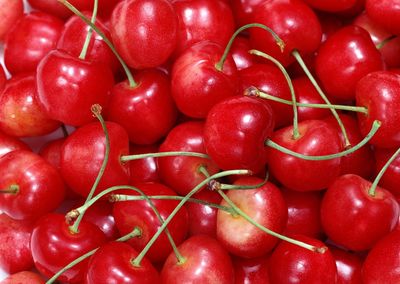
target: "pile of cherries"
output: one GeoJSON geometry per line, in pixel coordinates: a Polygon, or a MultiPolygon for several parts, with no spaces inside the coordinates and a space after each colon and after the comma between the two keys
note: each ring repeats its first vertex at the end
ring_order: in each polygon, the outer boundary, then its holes
{"type": "Polygon", "coordinates": [[[400,165],[400,90],[400,0],[69,0],[0,0],[0,40],[3,50],[0,70],[0,270],[4,271],[0,283],[228,283],[328,283],[400,283],[400,229],[399,225],[400,165]]]}

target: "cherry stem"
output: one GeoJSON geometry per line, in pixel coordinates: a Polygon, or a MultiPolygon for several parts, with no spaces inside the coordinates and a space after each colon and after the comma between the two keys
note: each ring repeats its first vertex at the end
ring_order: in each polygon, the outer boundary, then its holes
{"type": "Polygon", "coordinates": [[[265,145],[273,148],[284,153],[304,160],[309,160],[316,161],[327,160],[342,157],[346,155],[350,154],[356,151],[365,145],[375,134],[381,126],[381,121],[375,120],[370,131],[359,143],[354,146],[343,151],[338,153],[328,155],[314,156],[306,155],[298,153],[277,144],[269,139],[265,143],[265,145]]]}
{"type": "Polygon", "coordinates": [[[11,184],[8,188],[0,190],[0,194],[16,194],[18,193],[20,188],[19,185],[15,184],[11,184]]]}
{"type": "Polygon", "coordinates": [[[375,196],[377,187],[379,182],[386,171],[387,169],[394,160],[399,156],[400,152],[400,148],[396,150],[396,151],[385,164],[379,172],[375,179],[374,180],[368,192],[369,195],[373,197],[375,196]]]}
{"type": "Polygon", "coordinates": [[[173,218],[181,208],[191,197],[193,195],[206,185],[212,180],[231,175],[247,175],[251,173],[250,171],[246,170],[228,170],[230,171],[225,171],[217,173],[207,178],[201,182],[190,191],[180,202],[174,209],[171,213],[165,220],[165,221],[158,230],[153,236],[136,258],[132,260],[132,265],[138,267],[139,267],[142,260],[145,256],[148,251],[173,218]]]}
{"type": "Polygon", "coordinates": [[[217,64],[215,66],[217,70],[222,71],[223,69],[224,62],[225,62],[230,50],[234,40],[241,32],[249,28],[251,28],[256,27],[261,28],[269,32],[274,38],[278,46],[280,47],[281,51],[283,51],[285,46],[285,44],[281,38],[270,28],[262,24],[258,23],[251,23],[243,26],[237,29],[235,33],[233,34],[228,43],[221,58],[217,64]]]}
{"type": "MultiPolygon", "coordinates": [[[[47,280],[46,284],[50,284],[52,283],[62,274],[73,267],[91,256],[99,249],[97,248],[88,252],[77,258],[73,261],[71,262],[60,270],[48,280],[47,280]]],[[[127,234],[121,237],[116,240],[118,242],[124,242],[131,239],[136,237],[140,237],[142,235],[142,231],[139,227],[135,227],[134,230],[127,234]]]]}
{"type": "Polygon", "coordinates": [[[79,17],[97,33],[109,47],[114,54],[117,58],[122,66],[125,72],[129,82],[129,87],[134,88],[138,85],[135,81],[131,72],[129,68],[116,50],[112,43],[99,28],[92,23],[89,19],[78,10],[70,3],[66,0],[57,0],[65,6],[76,15],[79,17]]]}
{"type": "MultiPolygon", "coordinates": [[[[322,90],[317,82],[314,77],[309,70],[307,66],[303,60],[299,52],[295,49],[292,52],[292,54],[295,58],[306,74],[312,84],[319,94],[322,99],[324,100],[327,105],[332,105],[327,97],[322,90]]],[[[337,112],[334,108],[330,108],[331,111],[333,115],[337,121],[343,135],[344,141],[345,139],[345,143],[344,147],[347,148],[351,147],[351,144],[348,138],[347,132],[337,112]]]]}
{"type": "MultiPolygon", "coordinates": [[[[305,107],[325,109],[329,109],[333,108],[337,110],[340,110],[356,112],[366,114],[368,113],[368,109],[364,107],[345,105],[338,105],[332,104],[330,105],[324,104],[302,103],[298,102],[295,104],[299,107],[305,107]]],[[[255,96],[264,99],[266,99],[285,104],[289,105],[293,105],[292,101],[287,100],[265,93],[253,86],[245,90],[245,95],[251,96],[255,96]]]]}
{"type": "Polygon", "coordinates": [[[262,57],[274,63],[280,70],[284,76],[288,84],[290,90],[292,101],[291,101],[293,108],[293,134],[292,132],[293,139],[297,139],[301,136],[300,135],[298,128],[298,115],[296,95],[294,89],[291,79],[289,75],[282,64],[277,60],[271,56],[265,53],[258,50],[250,50],[249,53],[255,55],[262,57]]]}
{"type": "MultiPolygon", "coordinates": [[[[87,33],[83,47],[79,56],[80,59],[84,60],[86,57],[89,45],[92,37],[93,31],[92,27],[91,29],[90,27],[87,33]]],[[[96,20],[98,8],[98,0],[94,0],[94,5],[92,13],[91,22],[94,26],[96,20]]]]}
{"type": "Polygon", "coordinates": [[[120,159],[123,163],[134,160],[142,159],[152,157],[157,158],[155,157],[160,157],[181,156],[187,156],[203,158],[209,159],[210,158],[207,154],[194,152],[193,152],[192,152],[170,151],[172,152],[161,152],[151,153],[141,154],[129,155],[121,156],[120,159]]]}
{"type": "Polygon", "coordinates": [[[382,49],[385,45],[397,37],[396,35],[392,35],[386,38],[376,45],[376,47],[378,50],[382,49]]]}
{"type": "MultiPolygon", "coordinates": [[[[86,199],[85,204],[89,201],[91,200],[100,181],[103,175],[109,159],[110,147],[110,143],[109,134],[104,120],[101,114],[102,107],[96,104],[92,106],[91,110],[92,112],[96,117],[99,121],[102,127],[105,137],[105,148],[104,159],[102,163],[101,167],[89,193],[86,199]]],[[[84,213],[83,213],[78,216],[78,217],[74,223],[70,228],[71,232],[76,233],[78,232],[78,228],[81,221],[83,217],[84,213]]]]}
{"type": "Polygon", "coordinates": [[[218,192],[222,197],[236,212],[236,213],[242,217],[250,223],[258,228],[264,232],[280,239],[299,246],[312,251],[314,252],[323,253],[326,251],[326,247],[316,247],[312,245],[293,239],[277,233],[265,227],[254,220],[244,212],[237,206],[235,204],[222,190],[218,190],[218,192]]]}

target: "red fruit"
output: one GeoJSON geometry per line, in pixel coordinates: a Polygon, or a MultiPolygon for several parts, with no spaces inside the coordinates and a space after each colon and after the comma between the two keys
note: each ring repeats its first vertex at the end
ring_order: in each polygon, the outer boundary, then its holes
{"type": "Polygon", "coordinates": [[[178,23],[177,16],[171,3],[167,0],[130,0],[128,1],[121,1],[113,10],[111,18],[110,31],[114,45],[126,63],[131,67],[137,69],[156,67],[165,63],[176,47],[178,23]]]}
{"type": "Polygon", "coordinates": [[[257,283],[270,284],[268,272],[269,260],[269,256],[263,256],[261,257],[248,259],[244,258],[234,257],[232,258],[235,272],[235,284],[252,283],[257,283]]]}
{"type": "Polygon", "coordinates": [[[21,0],[11,1],[7,0],[3,0],[1,1],[0,2],[0,42],[2,42],[10,29],[17,21],[23,14],[24,7],[23,6],[23,1],[21,0]]]}
{"type": "Polygon", "coordinates": [[[233,43],[231,47],[230,52],[238,70],[241,70],[256,64],[257,60],[256,56],[251,54],[248,52],[251,48],[250,42],[248,38],[240,35],[238,35],[233,42],[233,43]]]}
{"type": "Polygon", "coordinates": [[[362,284],[362,267],[364,259],[360,256],[356,254],[331,246],[329,248],[335,260],[337,269],[337,284],[362,284]]]}
{"type": "Polygon", "coordinates": [[[3,65],[0,65],[0,92],[2,92],[6,84],[7,79],[3,65]]]}
{"type": "MultiPolygon", "coordinates": [[[[158,171],[158,167],[157,158],[151,157],[129,161],[130,173],[130,183],[133,184],[145,182],[157,182],[160,180],[158,171]]],[[[139,154],[154,153],[158,152],[158,145],[148,145],[144,146],[136,145],[130,145],[130,154],[139,154]]]]}
{"type": "Polygon", "coordinates": [[[367,14],[372,20],[386,29],[389,33],[398,35],[400,32],[400,8],[397,0],[386,0],[382,1],[374,0],[366,0],[365,5],[365,9],[367,14]]]}
{"type": "Polygon", "coordinates": [[[351,8],[356,5],[357,0],[333,0],[329,1],[325,0],[306,0],[303,2],[305,2],[313,8],[316,9],[328,12],[337,12],[346,10],[351,8]]]}
{"type": "Polygon", "coordinates": [[[36,284],[45,284],[45,282],[40,274],[30,271],[22,271],[8,276],[0,282],[0,284],[21,284],[25,283],[36,284]]]}
{"type": "Polygon", "coordinates": [[[253,12],[257,10],[257,6],[261,4],[264,0],[231,0],[231,7],[237,26],[242,26],[246,24],[249,24],[253,22],[252,20],[253,12]]]}
{"type": "Polygon", "coordinates": [[[1,132],[0,133],[0,158],[6,154],[12,151],[17,150],[30,150],[29,146],[27,144],[20,140],[14,137],[5,134],[1,132]]]}
{"type": "MultiPolygon", "coordinates": [[[[389,166],[385,171],[379,183],[382,187],[388,190],[397,197],[400,196],[400,189],[398,185],[400,184],[400,157],[397,157],[391,162],[389,166]]],[[[375,167],[375,174],[378,174],[382,168],[393,155],[397,149],[374,148],[374,154],[376,162],[375,167]]]]}

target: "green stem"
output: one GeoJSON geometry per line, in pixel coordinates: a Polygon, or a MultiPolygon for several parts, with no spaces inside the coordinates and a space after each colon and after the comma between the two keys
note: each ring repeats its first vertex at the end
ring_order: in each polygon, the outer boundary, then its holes
{"type": "MultiPolygon", "coordinates": [[[[89,29],[87,33],[83,47],[79,56],[79,58],[83,60],[84,59],[86,58],[87,53],[90,42],[92,36],[93,30],[94,29],[90,28],[89,29]]],[[[98,8],[98,0],[94,0],[94,5],[92,13],[91,23],[94,25],[96,20],[98,8]]]]}
{"type": "Polygon", "coordinates": [[[400,148],[396,150],[396,151],[385,164],[379,172],[375,179],[374,180],[368,192],[369,195],[374,197],[376,193],[376,189],[378,185],[379,182],[386,171],[387,169],[393,161],[397,158],[400,153],[400,148]]]}
{"type": "Polygon", "coordinates": [[[61,3],[65,6],[76,15],[79,17],[97,33],[109,47],[114,54],[117,58],[122,66],[125,72],[128,79],[129,85],[131,88],[135,88],[138,84],[136,83],[130,70],[122,58],[116,50],[112,43],[99,28],[92,24],[90,20],[78,10],[70,3],[66,0],[59,0],[57,1],[61,3]]]}
{"type": "Polygon", "coordinates": [[[316,161],[327,160],[341,157],[352,153],[364,146],[375,134],[381,126],[381,122],[376,120],[375,120],[370,131],[364,138],[364,139],[354,146],[343,151],[338,153],[327,155],[315,156],[311,156],[298,153],[286,148],[281,146],[277,144],[271,140],[266,140],[265,145],[273,148],[284,153],[301,159],[308,160],[316,161]]]}
{"type": "MultiPolygon", "coordinates": [[[[347,105],[338,105],[332,104],[330,105],[324,104],[302,103],[298,102],[295,104],[299,107],[307,107],[314,108],[329,109],[333,108],[337,110],[340,110],[356,112],[366,114],[368,113],[368,109],[364,107],[360,107],[347,105]]],[[[261,98],[270,100],[284,104],[290,105],[294,105],[292,101],[287,100],[267,94],[254,87],[249,87],[245,92],[246,95],[259,97],[261,98]]]]}
{"type": "Polygon", "coordinates": [[[376,48],[379,50],[384,47],[387,43],[391,41],[397,37],[396,35],[392,35],[388,37],[376,45],[376,48]]]}
{"type": "Polygon", "coordinates": [[[300,135],[298,128],[298,117],[297,102],[295,93],[293,85],[289,75],[282,64],[277,60],[271,56],[263,52],[256,50],[250,50],[249,53],[255,55],[262,57],[272,62],[279,68],[283,75],[284,75],[289,87],[291,95],[292,101],[291,101],[293,108],[293,134],[292,132],[293,139],[297,139],[301,136],[300,135]]]}
{"type": "Polygon", "coordinates": [[[20,188],[19,185],[15,184],[11,184],[8,188],[0,190],[0,194],[16,194],[18,193],[20,188]]]}
{"type": "MultiPolygon", "coordinates": [[[[52,283],[62,274],[73,267],[91,256],[99,249],[97,248],[88,252],[77,258],[73,261],[71,262],[60,270],[48,280],[47,280],[46,284],[50,284],[52,283]]],[[[141,228],[135,227],[133,231],[123,236],[116,240],[118,242],[124,242],[135,237],[140,237],[142,233],[140,229],[141,228]]]]}
{"type": "Polygon", "coordinates": [[[145,247],[133,261],[132,259],[132,264],[137,267],[139,267],[142,260],[145,256],[148,251],[154,243],[176,214],[187,201],[193,195],[206,185],[212,180],[231,175],[248,175],[250,171],[246,170],[232,170],[220,172],[209,177],[202,181],[187,194],[174,209],[162,225],[146,245],[145,247]]]}
{"type": "Polygon", "coordinates": [[[129,155],[121,156],[120,159],[123,163],[134,160],[142,159],[152,157],[157,158],[155,157],[160,157],[181,156],[187,156],[204,158],[209,159],[209,157],[207,154],[194,152],[173,151],[169,152],[161,152],[151,153],[141,154],[129,155]]]}
{"type": "MultiPolygon", "coordinates": [[[[102,163],[101,167],[89,193],[86,199],[85,203],[86,203],[91,200],[100,181],[103,175],[109,159],[110,148],[110,144],[109,135],[105,122],[101,114],[101,106],[97,105],[93,105],[91,109],[92,112],[96,117],[99,121],[102,127],[105,137],[105,148],[104,159],[102,163]]],[[[84,214],[84,212],[81,213],[71,227],[70,228],[71,232],[76,233],[78,232],[78,228],[84,214]]]]}
{"type": "MultiPolygon", "coordinates": [[[[327,105],[331,105],[330,101],[329,100],[324,93],[317,82],[314,77],[309,70],[307,66],[303,60],[301,56],[297,50],[292,50],[292,54],[295,58],[306,74],[310,81],[313,85],[321,97],[325,102],[327,105]]],[[[330,108],[331,111],[333,115],[337,121],[342,133],[343,133],[343,137],[345,141],[345,143],[344,147],[347,148],[351,146],[351,144],[348,138],[347,132],[337,112],[334,108],[330,108]]]]}
{"type": "Polygon", "coordinates": [[[250,223],[258,228],[264,232],[282,240],[315,252],[323,253],[326,251],[326,247],[316,247],[312,245],[293,239],[282,235],[275,232],[263,226],[254,220],[244,212],[233,202],[229,198],[223,191],[219,190],[218,192],[222,197],[236,212],[236,213],[242,217],[250,223]]]}
{"type": "Polygon", "coordinates": [[[282,52],[285,46],[285,45],[283,41],[273,30],[266,26],[262,24],[258,23],[251,23],[243,26],[237,29],[230,39],[230,40],[227,45],[221,58],[217,64],[215,66],[217,70],[222,71],[223,69],[224,62],[225,62],[230,50],[234,40],[237,36],[239,34],[246,29],[256,27],[261,28],[269,32],[274,38],[278,46],[279,46],[282,52]]]}

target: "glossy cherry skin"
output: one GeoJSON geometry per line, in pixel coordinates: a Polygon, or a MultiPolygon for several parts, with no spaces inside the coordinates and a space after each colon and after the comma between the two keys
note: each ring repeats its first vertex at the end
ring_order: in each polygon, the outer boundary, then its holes
{"type": "Polygon", "coordinates": [[[235,24],[231,9],[225,1],[217,0],[172,0],[173,7],[176,12],[178,19],[177,46],[176,45],[175,56],[180,54],[187,48],[200,41],[208,40],[216,43],[224,47],[228,42],[234,31],[235,24]]]}
{"type": "Polygon", "coordinates": [[[389,33],[398,35],[400,32],[400,8],[397,4],[399,3],[395,0],[386,0],[382,1],[366,0],[365,4],[365,8],[366,12],[371,19],[372,20],[387,30],[389,33]]]}
{"type": "Polygon", "coordinates": [[[38,98],[42,105],[45,112],[50,118],[61,121],[65,124],[75,126],[80,126],[95,120],[91,110],[92,104],[100,104],[104,109],[107,105],[112,87],[114,83],[113,73],[109,68],[102,64],[83,60],[72,56],[61,50],[53,50],[45,56],[38,66],[36,79],[37,79],[38,98]]]}
{"type": "Polygon", "coordinates": [[[0,92],[4,89],[7,79],[7,78],[3,65],[0,65],[0,92]]]}
{"type": "Polygon", "coordinates": [[[165,262],[162,271],[161,271],[162,283],[168,284],[177,283],[200,283],[209,284],[214,283],[229,284],[234,283],[234,272],[232,262],[230,256],[217,240],[205,235],[197,235],[189,238],[177,248],[185,259],[184,263],[178,263],[175,255],[171,253],[165,262]]]}
{"type": "Polygon", "coordinates": [[[56,209],[60,205],[64,198],[65,192],[64,182],[56,169],[46,161],[38,155],[30,151],[22,150],[15,150],[4,155],[0,160],[0,170],[3,174],[0,178],[0,189],[7,189],[12,185],[17,185],[19,188],[16,193],[6,193],[0,194],[0,209],[14,219],[36,220],[41,216],[56,209]]]}
{"type": "Polygon", "coordinates": [[[363,136],[365,136],[370,130],[374,120],[378,120],[382,122],[381,126],[377,133],[373,136],[369,143],[377,147],[388,148],[395,148],[400,146],[400,136],[398,130],[398,126],[400,123],[400,114],[394,110],[400,105],[400,98],[399,94],[400,86],[400,75],[389,71],[378,71],[370,73],[361,79],[357,85],[356,94],[356,105],[366,107],[368,111],[368,114],[358,114],[359,127],[363,136]]]}
{"type": "Polygon", "coordinates": [[[326,250],[321,253],[312,251],[290,243],[282,241],[279,244],[274,250],[270,258],[269,269],[270,282],[275,284],[286,283],[307,283],[311,284],[326,283],[336,283],[337,275],[337,271],[335,261],[329,249],[321,241],[301,235],[291,235],[292,238],[320,248],[325,248],[326,250]]]}
{"type": "Polygon", "coordinates": [[[149,261],[145,258],[141,261],[140,266],[136,266],[131,263],[137,257],[138,253],[134,248],[125,243],[119,242],[109,242],[109,243],[102,245],[91,258],[88,267],[85,277],[85,283],[89,284],[108,283],[133,283],[156,284],[160,283],[159,273],[149,261]]]}
{"type": "Polygon", "coordinates": [[[337,244],[354,251],[361,251],[371,249],[377,241],[394,229],[397,224],[399,216],[399,206],[394,196],[388,191],[382,188],[377,187],[375,196],[371,196],[368,192],[372,183],[356,175],[349,174],[337,178],[328,188],[321,203],[321,219],[324,230],[328,237],[337,244]]]}
{"type": "Polygon", "coordinates": [[[113,11],[111,16],[110,31],[113,42],[117,50],[127,64],[131,67],[136,69],[140,69],[156,67],[166,62],[174,50],[176,45],[177,39],[178,21],[177,16],[171,3],[167,0],[130,0],[119,2],[113,11]]]}
{"type": "Polygon", "coordinates": [[[232,257],[235,273],[235,284],[252,283],[257,283],[270,284],[268,272],[269,260],[269,255],[260,257],[247,259],[246,258],[232,257]]]}
{"type": "MultiPolygon", "coordinates": [[[[117,202],[114,204],[113,213],[117,227],[121,235],[127,234],[136,226],[141,229],[142,233],[141,238],[133,238],[126,242],[138,251],[141,251],[157,231],[161,225],[160,221],[147,201],[127,201],[117,202]]],[[[185,240],[188,230],[188,214],[186,208],[184,207],[179,210],[177,214],[172,220],[167,227],[177,246],[185,240]]],[[[172,250],[172,248],[165,233],[163,232],[148,252],[146,256],[153,263],[163,262],[168,256],[172,250]]],[[[174,191],[163,184],[157,183],[142,183],[134,185],[148,196],[155,195],[177,195],[174,191]]],[[[179,202],[174,200],[157,200],[155,199],[151,201],[157,209],[164,220],[170,215],[179,202]]],[[[125,191],[124,194],[138,195],[138,193],[131,191],[125,191]]]]}
{"type": "Polygon", "coordinates": [[[260,171],[265,167],[266,161],[266,155],[264,143],[271,135],[275,124],[275,120],[272,109],[264,102],[256,98],[244,96],[235,96],[219,103],[212,108],[207,117],[204,129],[204,138],[206,151],[212,159],[220,168],[225,170],[232,169],[248,169],[256,173],[260,171]]]}
{"type": "Polygon", "coordinates": [[[0,284],[20,284],[24,283],[37,284],[45,284],[43,277],[39,274],[35,272],[29,271],[21,271],[16,273],[9,275],[1,281],[0,280],[0,284]]]}
{"type": "Polygon", "coordinates": [[[21,0],[13,1],[4,0],[0,1],[0,20],[0,42],[4,42],[3,41],[10,29],[17,21],[23,14],[24,9],[23,5],[23,1],[21,0]]]}
{"type": "MultiPolygon", "coordinates": [[[[93,122],[79,128],[69,136],[64,143],[61,152],[61,173],[68,186],[74,191],[83,197],[87,196],[97,176],[103,162],[105,153],[105,138],[103,130],[99,122],[93,122]]],[[[109,133],[110,143],[110,152],[109,159],[102,178],[95,192],[96,194],[109,187],[124,184],[128,184],[129,178],[129,165],[121,163],[120,156],[129,154],[129,144],[126,131],[118,124],[111,122],[107,122],[106,126],[109,133]]]]}
{"type": "MultiPolygon", "coordinates": [[[[241,84],[241,94],[250,87],[255,87],[265,93],[277,97],[287,100],[291,100],[291,95],[287,80],[279,68],[271,64],[255,64],[247,68],[239,71],[239,75],[241,84]]],[[[278,128],[289,125],[292,120],[293,107],[277,102],[265,100],[269,106],[273,109],[275,120],[275,127],[278,128]]]]}
{"type": "MultiPolygon", "coordinates": [[[[77,16],[71,16],[65,24],[58,41],[57,42],[57,49],[65,50],[74,57],[79,57],[80,54],[85,42],[88,30],[91,28],[77,16]]],[[[107,65],[115,72],[117,71],[120,65],[117,59],[108,46],[103,40],[94,30],[90,42],[87,49],[87,53],[85,58],[89,61],[100,62],[107,65]]],[[[95,23],[97,28],[98,28],[105,34],[107,38],[111,37],[108,29],[103,21],[97,17],[95,23]]],[[[84,13],[85,17],[91,18],[91,13],[84,13]]]]}
{"type": "Polygon", "coordinates": [[[384,65],[382,57],[372,41],[368,32],[359,26],[349,25],[342,28],[328,38],[321,46],[318,50],[315,63],[315,68],[316,74],[323,88],[331,99],[342,100],[340,101],[354,100],[356,85],[359,80],[366,75],[371,72],[384,69],[384,65]],[[336,82],[342,82],[339,84],[336,82]]]}
{"type": "Polygon", "coordinates": [[[252,49],[251,44],[248,38],[240,35],[238,35],[233,42],[231,47],[230,52],[237,68],[239,70],[241,70],[256,64],[259,58],[256,56],[249,53],[248,51],[252,49]]]}
{"type": "MultiPolygon", "coordinates": [[[[132,184],[144,182],[156,182],[160,181],[157,158],[151,157],[129,161],[130,173],[130,183],[132,184]]],[[[134,145],[130,144],[130,153],[131,155],[135,154],[139,154],[154,153],[158,152],[158,145],[134,145]]]]}
{"type": "Polygon", "coordinates": [[[400,274],[398,268],[400,265],[400,260],[398,256],[400,252],[400,230],[395,230],[389,234],[385,237],[378,241],[378,242],[368,253],[363,265],[362,272],[363,283],[369,284],[376,283],[398,283],[400,280],[400,274]]]}
{"type": "MultiPolygon", "coordinates": [[[[159,175],[162,181],[169,186],[176,192],[181,195],[186,195],[201,182],[205,179],[204,174],[199,171],[200,167],[204,166],[211,175],[217,173],[219,170],[218,166],[210,159],[197,157],[183,156],[159,157],[158,159],[159,175]]],[[[200,121],[188,121],[177,125],[177,126],[172,129],[166,138],[161,144],[158,152],[182,151],[202,153],[206,153],[204,143],[204,122],[200,121]]]]}
{"type": "Polygon", "coordinates": [[[253,11],[252,22],[260,23],[265,25],[272,29],[285,42],[285,48],[282,53],[280,48],[276,43],[272,36],[264,30],[259,28],[253,28],[249,30],[250,35],[250,39],[254,48],[258,49],[272,56],[277,59],[287,67],[295,58],[291,56],[291,52],[296,49],[303,55],[314,52],[320,44],[322,35],[321,25],[317,17],[311,8],[301,1],[297,0],[280,0],[278,1],[264,1],[253,11]]]}
{"type": "MultiPolygon", "coordinates": [[[[386,170],[381,179],[379,183],[382,187],[388,190],[397,197],[400,196],[400,191],[399,187],[400,179],[400,159],[398,156],[389,166],[386,170]]],[[[375,174],[378,174],[382,168],[392,156],[397,149],[374,148],[374,154],[376,162],[375,165],[375,174]]]]}
{"type": "Polygon", "coordinates": [[[223,53],[223,47],[216,43],[209,41],[202,41],[193,45],[182,53],[174,62],[171,75],[171,81],[172,95],[179,110],[187,116],[194,118],[205,118],[210,109],[217,103],[226,98],[235,95],[238,90],[238,80],[237,69],[232,57],[228,56],[221,71],[216,68],[216,65],[220,59],[223,53]]]}
{"type": "MultiPolygon", "coordinates": [[[[248,258],[260,257],[271,251],[278,242],[277,238],[270,235],[261,230],[242,217],[233,215],[220,209],[217,216],[217,239],[230,253],[241,257],[248,258]]],[[[286,203],[280,191],[274,184],[267,182],[266,184],[256,189],[231,190],[225,194],[245,213],[256,222],[269,229],[277,233],[282,233],[286,226],[288,213],[286,203]]],[[[254,185],[262,183],[263,179],[252,177],[243,177],[234,182],[235,185],[254,185]]],[[[224,206],[230,206],[224,199],[220,204],[224,206]]]]}
{"type": "Polygon", "coordinates": [[[29,244],[33,227],[33,224],[29,221],[17,220],[13,219],[4,213],[0,213],[0,266],[2,270],[9,274],[13,274],[25,270],[30,270],[33,266],[33,261],[29,244]]]}
{"type": "Polygon", "coordinates": [[[283,235],[295,234],[299,234],[318,239],[322,239],[324,235],[320,217],[320,210],[323,195],[319,192],[299,192],[283,188],[281,190],[284,199],[287,206],[288,214],[287,224],[283,235]]]}
{"type": "Polygon", "coordinates": [[[116,122],[123,126],[128,133],[130,142],[135,144],[146,145],[154,144],[164,137],[174,125],[177,117],[177,109],[171,94],[170,80],[164,72],[156,69],[146,69],[134,75],[138,85],[135,87],[130,87],[128,81],[124,81],[115,85],[112,90],[106,116],[108,120],[116,122]]]}
{"type": "Polygon", "coordinates": [[[48,134],[56,130],[61,125],[58,121],[51,119],[43,112],[41,104],[37,98],[36,79],[34,74],[32,73],[12,77],[7,83],[3,91],[0,95],[0,103],[2,107],[0,111],[0,130],[9,135],[16,137],[20,137],[39,136],[48,134]]]}
{"type": "Polygon", "coordinates": [[[34,11],[23,16],[9,32],[5,41],[4,52],[4,61],[8,71],[13,74],[24,72],[34,72],[41,59],[50,51],[55,48],[63,27],[63,22],[58,18],[42,12],[34,11]]]}
{"type": "Polygon", "coordinates": [[[357,0],[335,0],[331,1],[321,0],[305,0],[304,2],[313,8],[319,10],[329,12],[337,12],[346,10],[351,8],[356,4],[357,0]]]}
{"type": "Polygon", "coordinates": [[[31,150],[27,144],[21,140],[12,136],[10,136],[1,132],[0,133],[0,158],[6,154],[12,151],[17,150],[31,150]]]}
{"type": "MultiPolygon", "coordinates": [[[[269,147],[268,150],[268,163],[271,174],[281,183],[290,189],[300,191],[306,191],[321,190],[327,187],[340,173],[340,158],[331,159],[320,161],[305,160],[289,155],[269,147]]],[[[276,143],[295,152],[311,156],[326,155],[338,153],[343,149],[338,133],[334,127],[327,123],[321,120],[307,120],[299,123],[299,129],[300,137],[293,139],[293,127],[289,126],[278,130],[271,136],[271,140],[276,143]]]]}
{"type": "MultiPolygon", "coordinates": [[[[64,215],[53,213],[44,216],[37,222],[33,230],[30,243],[32,254],[36,268],[40,273],[46,277],[51,277],[61,269],[72,261],[84,254],[98,247],[106,241],[105,237],[102,231],[96,226],[88,222],[81,221],[78,233],[72,233],[65,219],[64,215]]],[[[58,278],[61,281],[71,283],[82,283],[85,271],[89,260],[86,259],[65,272],[58,278]]]]}
{"type": "Polygon", "coordinates": [[[364,259],[360,255],[350,252],[344,250],[333,246],[328,246],[335,260],[337,269],[337,284],[362,284],[362,267],[364,259]]]}
{"type": "Polygon", "coordinates": [[[240,27],[246,24],[252,23],[252,15],[257,8],[257,6],[264,2],[263,0],[231,0],[231,7],[235,20],[236,25],[240,27]]]}

